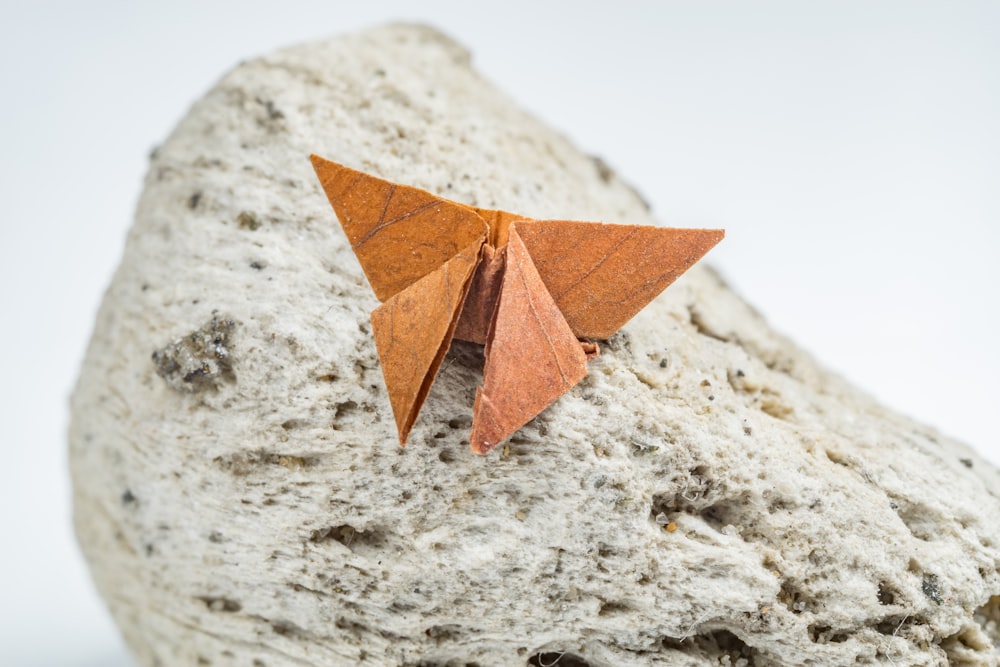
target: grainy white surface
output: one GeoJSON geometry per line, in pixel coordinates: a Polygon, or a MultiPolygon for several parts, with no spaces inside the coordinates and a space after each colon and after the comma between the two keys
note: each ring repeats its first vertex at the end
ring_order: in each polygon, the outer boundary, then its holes
{"type": "Polygon", "coordinates": [[[592,665],[873,663],[919,665],[996,663],[1000,598],[997,471],[967,448],[881,408],[779,337],[707,268],[695,268],[607,343],[583,383],[487,458],[471,455],[465,441],[480,354],[471,344],[453,349],[405,450],[399,449],[367,322],[374,299],[310,170],[307,155],[313,152],[469,203],[549,216],[649,224],[649,215],[634,192],[478,78],[462,49],[428,29],[400,26],[285,51],[238,67],[198,104],[155,155],[122,265],[109,289],[73,400],[71,439],[77,530],[94,575],[136,657],[144,665],[522,665],[567,651],[592,665]],[[159,375],[151,356],[215,318],[234,320],[226,345],[231,371],[189,393],[159,375]]]}

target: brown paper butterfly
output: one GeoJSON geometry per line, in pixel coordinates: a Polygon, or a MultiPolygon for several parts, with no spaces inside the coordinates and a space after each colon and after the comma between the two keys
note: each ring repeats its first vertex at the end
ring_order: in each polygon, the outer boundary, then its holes
{"type": "Polygon", "coordinates": [[[476,390],[470,444],[473,451],[484,455],[532,419],[587,375],[586,361],[599,353],[595,340],[607,339],[725,236],[722,230],[680,229],[570,221],[536,220],[500,210],[485,210],[450,201],[416,188],[392,183],[313,155],[312,164],[381,306],[371,316],[375,340],[401,443],[405,443],[453,338],[485,344],[484,385],[476,390]]]}

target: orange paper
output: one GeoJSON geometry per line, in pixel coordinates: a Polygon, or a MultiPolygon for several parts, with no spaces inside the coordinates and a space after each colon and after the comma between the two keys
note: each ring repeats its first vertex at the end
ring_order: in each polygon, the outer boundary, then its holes
{"type": "Polygon", "coordinates": [[[475,399],[470,447],[485,455],[585,377],[587,360],[599,354],[593,339],[607,339],[724,237],[723,230],[679,229],[569,221],[539,221],[504,211],[480,209],[453,202],[416,188],[392,183],[312,155],[313,167],[381,304],[372,314],[373,331],[400,440],[404,446],[453,337],[486,345],[484,377],[475,399]]]}

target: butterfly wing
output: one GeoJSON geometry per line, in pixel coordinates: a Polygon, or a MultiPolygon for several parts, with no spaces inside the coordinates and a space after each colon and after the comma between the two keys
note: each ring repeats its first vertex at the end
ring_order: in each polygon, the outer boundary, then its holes
{"type": "Polygon", "coordinates": [[[543,282],[575,335],[581,338],[607,339],[723,238],[724,230],[702,229],[682,229],[566,221],[517,221],[516,228],[543,282]]]}
{"type": "Polygon", "coordinates": [[[396,184],[313,155],[311,161],[324,190],[378,299],[385,301],[443,265],[454,256],[488,233],[487,222],[471,208],[436,196],[418,188],[396,184]]]}
{"type": "Polygon", "coordinates": [[[477,265],[484,238],[480,237],[438,268],[388,299],[372,313],[373,332],[386,385],[397,426],[400,443],[404,445],[451,342],[477,265]]]}

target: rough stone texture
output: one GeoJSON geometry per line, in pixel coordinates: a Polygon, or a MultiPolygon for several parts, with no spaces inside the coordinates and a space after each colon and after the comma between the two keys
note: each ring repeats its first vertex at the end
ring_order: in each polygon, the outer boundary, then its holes
{"type": "Polygon", "coordinates": [[[487,458],[470,454],[466,440],[482,351],[469,343],[454,346],[405,450],[399,449],[367,319],[376,302],[310,169],[310,151],[475,205],[508,208],[531,215],[650,224],[641,199],[598,161],[582,154],[476,76],[465,50],[425,27],[396,26],[288,50],[240,65],[198,103],[154,157],[122,264],[106,296],[72,403],[71,452],[77,531],[95,578],[140,665],[286,666],[373,665],[602,665],[997,664],[1000,638],[1000,474],[962,445],[880,407],[777,335],[708,268],[695,268],[608,342],[583,382],[487,458]],[[214,336],[226,321],[224,342],[222,365],[214,336]],[[206,377],[187,387],[183,377],[200,367],[206,377]]]}

